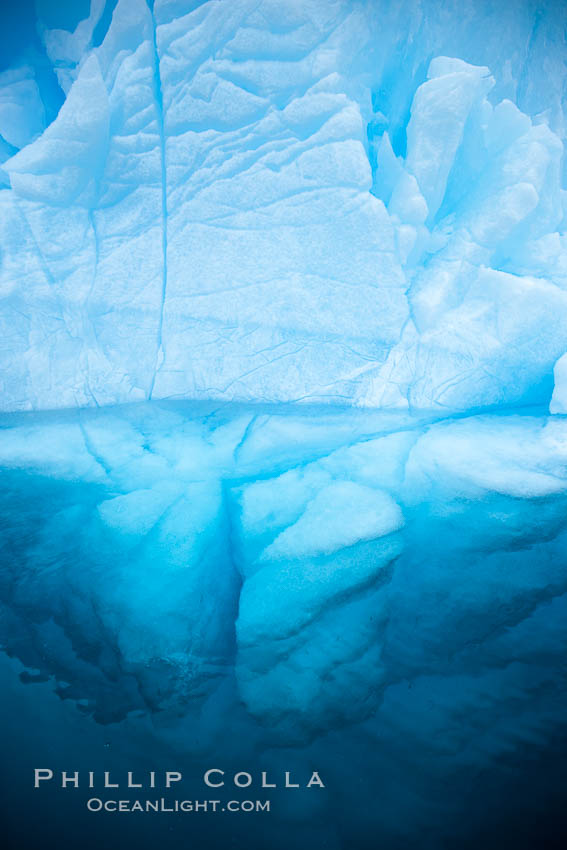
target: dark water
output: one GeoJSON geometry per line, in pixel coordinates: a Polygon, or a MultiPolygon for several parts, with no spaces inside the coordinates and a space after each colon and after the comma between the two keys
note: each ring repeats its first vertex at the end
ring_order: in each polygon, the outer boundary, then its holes
{"type": "MultiPolygon", "coordinates": [[[[290,847],[401,848],[435,847],[444,848],[563,848],[567,831],[566,801],[567,785],[567,737],[554,739],[545,750],[526,743],[524,749],[494,768],[459,777],[439,786],[439,819],[412,834],[411,825],[402,838],[380,831],[384,783],[388,781],[380,765],[382,755],[389,762],[388,753],[360,751],[357,736],[345,731],[343,751],[351,751],[351,764],[335,766],[334,781],[344,774],[349,788],[329,787],[330,819],[341,828],[340,844],[329,838],[319,812],[314,824],[275,821],[273,813],[227,814],[211,813],[173,814],[163,813],[97,814],[86,811],[89,789],[59,789],[52,783],[34,791],[33,771],[37,766],[70,771],[109,770],[118,776],[139,765],[140,775],[147,774],[148,767],[172,766],[184,772],[183,799],[208,799],[201,778],[202,764],[191,764],[183,755],[168,759],[153,739],[125,728],[102,729],[52,696],[47,685],[22,686],[17,679],[17,664],[2,658],[2,822],[3,846],[12,850],[27,848],[122,848],[129,847],[205,848],[290,847]],[[358,763],[369,787],[358,788],[351,774],[358,763]],[[369,764],[376,764],[374,784],[369,764]],[[332,806],[336,795],[340,811],[332,806]]],[[[281,802],[282,809],[301,808],[301,799],[314,792],[289,790],[291,803],[281,802]]],[[[257,798],[240,792],[224,796],[215,792],[210,798],[238,799],[257,798]]],[[[245,768],[263,767],[261,757],[244,758],[245,768]]],[[[390,801],[383,818],[389,828],[396,815],[390,801]]],[[[407,801],[400,790],[400,818],[408,815],[407,801]]],[[[121,798],[135,799],[131,791],[119,793],[121,798]]],[[[101,791],[102,799],[117,792],[101,791]]],[[[418,766],[427,773],[427,762],[418,766]]]]}

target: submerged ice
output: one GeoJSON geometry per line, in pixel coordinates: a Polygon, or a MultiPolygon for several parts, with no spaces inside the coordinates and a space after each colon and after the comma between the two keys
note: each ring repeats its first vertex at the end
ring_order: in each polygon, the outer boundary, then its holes
{"type": "MultiPolygon", "coordinates": [[[[564,734],[566,596],[567,419],[534,410],[443,418],[420,417],[402,412],[222,405],[155,402],[109,409],[3,415],[0,437],[0,465],[3,469],[0,595],[0,643],[19,664],[23,683],[49,682],[49,689],[103,726],[124,748],[144,734],[143,751],[161,741],[157,764],[170,747],[197,760],[274,770],[321,771],[330,796],[302,802],[291,823],[281,799],[274,819],[308,843],[309,830],[339,849],[341,833],[352,834],[353,811],[361,834],[379,835],[388,847],[408,846],[427,827],[434,849],[441,837],[462,836],[462,813],[479,802],[470,798],[470,776],[487,775],[497,796],[512,776],[524,777],[523,758],[553,763],[555,744],[564,734]],[[379,786],[382,806],[373,805],[379,786]]],[[[530,777],[525,792],[527,811],[538,809],[530,777]]]]}
{"type": "MultiPolygon", "coordinates": [[[[567,587],[564,554],[564,516],[567,487],[567,426],[563,418],[522,415],[484,415],[432,422],[384,413],[223,410],[138,405],[99,413],[78,412],[6,423],[0,438],[0,458],[5,471],[3,557],[4,645],[29,667],[55,676],[61,696],[81,699],[102,723],[115,722],[132,710],[184,712],[230,677],[250,716],[264,720],[282,743],[309,740],[313,734],[372,716],[380,724],[380,706],[398,684],[431,675],[471,677],[467,687],[484,689],[488,675],[502,675],[504,700],[507,651],[530,674],[544,675],[532,644],[520,639],[532,621],[560,606],[567,587]],[[32,630],[33,640],[23,641],[22,630],[32,630]]],[[[542,634],[552,679],[561,653],[542,634]]],[[[514,692],[522,715],[531,708],[530,688],[514,692]]]]}

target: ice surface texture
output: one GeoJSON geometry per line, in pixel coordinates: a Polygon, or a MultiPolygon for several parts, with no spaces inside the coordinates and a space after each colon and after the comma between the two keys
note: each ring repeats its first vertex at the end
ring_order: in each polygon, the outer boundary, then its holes
{"type": "Polygon", "coordinates": [[[567,274],[563,164],[566,9],[556,4],[363,0],[232,0],[226,2],[95,0],[87,17],[66,29],[42,25],[43,46],[66,98],[51,124],[32,62],[17,63],[0,75],[0,128],[5,189],[1,191],[1,406],[8,410],[97,405],[154,398],[218,398],[230,400],[350,402],[361,406],[457,410],[519,402],[550,402],[555,362],[567,351],[567,274]]]}

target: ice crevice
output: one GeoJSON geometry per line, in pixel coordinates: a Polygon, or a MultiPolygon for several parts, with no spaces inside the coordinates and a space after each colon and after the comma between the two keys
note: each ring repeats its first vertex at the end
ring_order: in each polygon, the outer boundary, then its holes
{"type": "Polygon", "coordinates": [[[162,236],[162,288],[160,300],[159,315],[156,343],[156,358],[148,393],[148,399],[152,398],[157,372],[164,358],[162,333],[163,329],[163,318],[166,300],[167,288],[167,265],[168,225],[166,151],[163,99],[155,16],[153,8],[155,0],[148,0],[152,21],[153,64],[156,117],[158,126],[161,172],[162,236]]]}

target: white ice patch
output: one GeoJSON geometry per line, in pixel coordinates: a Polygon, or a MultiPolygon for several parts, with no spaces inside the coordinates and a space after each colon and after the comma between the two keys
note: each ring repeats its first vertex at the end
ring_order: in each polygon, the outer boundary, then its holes
{"type": "Polygon", "coordinates": [[[404,522],[401,510],[388,494],[353,482],[335,481],[322,488],[307,506],[300,519],[279,534],[263,553],[264,559],[279,559],[328,555],[337,550],[351,546],[356,543],[379,538],[400,529],[404,522]]]}

